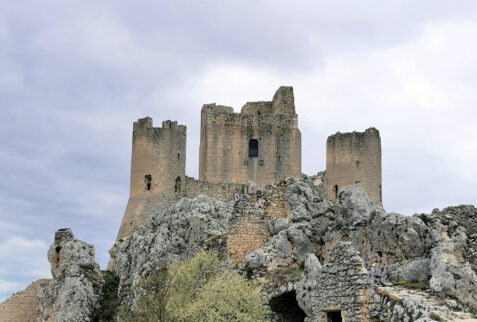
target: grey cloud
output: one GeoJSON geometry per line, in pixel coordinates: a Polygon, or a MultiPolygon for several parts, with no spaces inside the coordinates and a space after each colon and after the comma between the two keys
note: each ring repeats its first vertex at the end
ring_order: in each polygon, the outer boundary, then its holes
{"type": "MultiPolygon", "coordinates": [[[[207,70],[221,64],[260,70],[286,79],[318,72],[324,68],[326,57],[345,52],[366,52],[375,49],[395,47],[419,37],[421,27],[431,23],[467,20],[476,21],[477,3],[463,0],[459,5],[437,2],[427,5],[398,1],[377,4],[374,0],[349,3],[307,1],[293,4],[287,1],[163,1],[159,2],[141,1],[68,2],[2,1],[0,6],[0,167],[2,174],[0,185],[0,249],[5,259],[0,265],[0,280],[11,285],[26,285],[48,269],[46,250],[57,228],[72,227],[76,237],[96,245],[97,261],[105,268],[108,257],[107,250],[114,240],[127,201],[132,121],[147,115],[153,116],[157,126],[164,119],[174,119],[188,126],[187,174],[197,176],[200,99],[196,98],[197,84],[207,70]],[[13,241],[21,241],[24,247],[8,250],[13,241]],[[30,268],[23,274],[17,275],[17,266],[30,268]],[[27,241],[39,241],[37,246],[27,241]]],[[[434,205],[436,199],[450,203],[456,200],[472,200],[476,195],[469,192],[475,183],[464,181],[457,185],[448,178],[463,178],[450,170],[453,162],[431,152],[417,150],[389,148],[393,141],[383,142],[384,197],[389,209],[409,213],[434,205]],[[407,173],[403,174],[400,160],[406,160],[407,173]],[[440,163],[440,169],[425,166],[440,163]],[[430,179],[434,184],[419,187],[430,179]],[[406,206],[401,203],[402,198],[410,201],[406,206]],[[446,192],[447,186],[460,187],[446,192]],[[410,190],[407,179],[415,186],[410,190]]],[[[355,112],[355,120],[348,120],[345,111],[341,118],[323,119],[327,124],[317,128],[316,121],[300,119],[303,139],[303,170],[310,175],[325,168],[325,136],[343,129],[363,130],[369,125],[375,125],[384,133],[393,131],[391,122],[382,121],[385,116],[371,109],[365,113],[355,112]]],[[[317,103],[310,100],[297,107],[299,114],[308,105],[317,103]]],[[[6,293],[0,287],[0,298],[10,295],[6,293]]],[[[273,93],[263,93],[263,99],[268,99],[273,93]]]]}

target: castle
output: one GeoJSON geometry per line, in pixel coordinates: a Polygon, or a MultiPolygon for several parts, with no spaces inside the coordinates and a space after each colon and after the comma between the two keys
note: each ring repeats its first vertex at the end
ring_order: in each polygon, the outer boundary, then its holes
{"type": "MultiPolygon", "coordinates": [[[[148,117],[134,121],[132,147],[130,189],[130,196],[117,238],[118,241],[130,233],[143,222],[145,216],[155,209],[169,205],[184,197],[192,198],[202,193],[220,200],[232,200],[234,194],[245,194],[254,193],[281,179],[288,178],[300,178],[304,176],[301,172],[301,134],[298,128],[298,116],[295,111],[293,87],[282,86],[276,92],[271,101],[249,102],[243,106],[240,113],[234,113],[233,108],[214,104],[204,104],[201,113],[201,126],[199,168],[199,181],[185,175],[186,149],[186,126],[169,121],[163,122],[160,128],[153,127],[153,120],[148,117]]],[[[352,184],[361,184],[370,200],[378,204],[382,203],[381,188],[381,146],[379,132],[372,127],[363,133],[336,133],[327,139],[325,182],[327,199],[336,200],[340,189],[352,184]]]]}

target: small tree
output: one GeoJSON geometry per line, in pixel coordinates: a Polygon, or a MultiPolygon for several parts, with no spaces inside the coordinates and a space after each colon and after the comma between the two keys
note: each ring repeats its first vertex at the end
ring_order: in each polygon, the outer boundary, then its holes
{"type": "Polygon", "coordinates": [[[253,284],[237,274],[229,270],[225,270],[204,286],[194,302],[184,308],[180,321],[233,321],[254,322],[267,321],[267,316],[268,310],[264,303],[259,289],[253,284]]]}
{"type": "Polygon", "coordinates": [[[134,312],[125,314],[123,309],[122,320],[143,322],[158,321],[164,322],[175,321],[265,321],[267,311],[262,299],[258,288],[235,273],[228,270],[220,271],[220,262],[216,253],[202,251],[191,259],[169,265],[161,264],[155,266],[146,279],[141,280],[136,287],[137,301],[134,312]]]}
{"type": "Polygon", "coordinates": [[[126,308],[123,309],[120,315],[120,321],[127,321],[148,322],[159,321],[172,321],[169,316],[166,307],[171,296],[172,280],[171,275],[167,265],[163,263],[154,266],[146,279],[142,279],[136,286],[134,290],[137,295],[137,300],[135,310],[131,311],[126,308]]]}

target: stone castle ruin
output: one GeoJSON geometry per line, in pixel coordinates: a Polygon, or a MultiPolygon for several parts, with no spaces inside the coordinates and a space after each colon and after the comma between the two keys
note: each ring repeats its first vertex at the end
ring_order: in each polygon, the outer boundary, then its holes
{"type": "Polygon", "coordinates": [[[326,148],[326,195],[328,199],[335,200],[337,196],[339,189],[354,184],[360,184],[363,188],[370,200],[377,204],[382,204],[381,167],[381,142],[378,130],[374,128],[369,128],[363,133],[356,132],[348,133],[338,133],[328,137],[326,148]]]}
{"type": "Polygon", "coordinates": [[[242,108],[241,113],[234,113],[232,108],[213,104],[207,104],[202,107],[201,118],[201,133],[199,167],[199,180],[212,183],[237,183],[242,184],[252,182],[258,186],[263,187],[281,178],[292,177],[297,178],[301,176],[301,134],[298,128],[298,117],[295,111],[293,91],[292,87],[281,87],[275,94],[272,101],[258,102],[248,102],[242,108]]]}
{"type": "MultiPolygon", "coordinates": [[[[167,206],[183,197],[192,198],[202,193],[220,200],[230,200],[236,193],[243,194],[256,189],[262,189],[267,185],[286,178],[302,178],[301,165],[301,134],[298,127],[298,116],[295,111],[293,88],[288,86],[281,86],[274,95],[272,101],[248,102],[242,108],[240,113],[234,113],[232,107],[213,104],[204,104],[201,113],[200,151],[199,162],[199,181],[185,175],[186,149],[186,127],[170,121],[163,122],[161,128],[155,128],[150,117],[139,119],[133,126],[130,191],[129,200],[118,235],[118,240],[126,236],[135,228],[142,223],[149,210],[167,206]]],[[[371,128],[362,133],[338,133],[329,137],[327,141],[327,165],[324,177],[328,199],[335,200],[340,189],[353,184],[360,183],[372,201],[381,205],[381,144],[378,130],[371,128]]]]}
{"type": "Polygon", "coordinates": [[[326,170],[310,177],[301,173],[301,136],[291,87],[280,87],[271,101],[246,103],[238,114],[230,107],[208,104],[202,106],[199,169],[199,179],[186,176],[186,127],[168,120],[157,129],[149,116],[133,124],[130,195],[116,241],[111,249],[108,272],[101,272],[94,258],[94,246],[76,239],[70,229],[59,229],[48,252],[52,280],[40,280],[0,304],[0,322],[27,321],[94,321],[106,298],[106,276],[111,273],[117,280],[117,299],[124,307],[133,308],[137,297],[137,286],[157,262],[171,263],[189,258],[202,249],[215,251],[232,270],[259,285],[273,321],[299,322],[410,321],[426,322],[469,319],[477,309],[477,207],[463,205],[411,216],[389,213],[382,207],[381,144],[378,130],[370,128],[363,132],[337,133],[328,137],[326,148],[326,170]]]}

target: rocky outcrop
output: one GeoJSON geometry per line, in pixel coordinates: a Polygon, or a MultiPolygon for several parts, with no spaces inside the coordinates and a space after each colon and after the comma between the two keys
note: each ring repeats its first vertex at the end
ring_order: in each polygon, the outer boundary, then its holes
{"type": "Polygon", "coordinates": [[[220,251],[224,249],[226,242],[226,236],[234,219],[232,202],[227,203],[210,198],[204,195],[200,195],[193,199],[184,198],[176,204],[166,209],[159,210],[157,214],[148,218],[145,224],[139,227],[130,235],[124,239],[117,249],[116,259],[111,268],[120,279],[120,291],[124,302],[131,298],[130,287],[146,274],[153,265],[160,261],[170,262],[180,260],[193,255],[200,249],[215,249],[220,251]]]}
{"type": "MultiPolygon", "coordinates": [[[[369,289],[374,289],[382,283],[392,285],[391,281],[402,282],[419,282],[430,285],[430,291],[434,297],[444,299],[455,298],[463,308],[474,309],[477,302],[475,276],[468,255],[473,253],[472,247],[474,232],[477,210],[471,206],[445,208],[444,213],[434,211],[431,215],[416,215],[409,217],[397,214],[387,214],[381,206],[371,203],[358,185],[348,187],[339,192],[338,199],[333,203],[322,199],[307,188],[305,183],[301,182],[287,191],[287,198],[291,207],[290,215],[286,218],[276,220],[270,224],[271,239],[262,247],[250,253],[242,263],[247,276],[260,280],[272,294],[276,294],[280,289],[289,285],[290,279],[280,277],[281,285],[276,283],[278,272],[284,272],[297,265],[302,265],[304,260],[305,280],[301,280],[299,285],[306,285],[306,289],[313,289],[313,285],[320,285],[322,289],[325,281],[333,281],[330,276],[317,284],[311,281],[317,277],[309,277],[307,271],[318,271],[308,267],[319,267],[323,262],[331,270],[340,270],[343,264],[340,260],[336,261],[331,257],[335,248],[340,249],[343,241],[356,252],[356,266],[361,260],[362,267],[373,280],[373,263],[378,264],[379,280],[369,289]],[[449,220],[449,213],[455,216],[455,220],[449,220]],[[452,233],[449,239],[446,233],[452,233]],[[316,260],[310,260],[315,256],[316,260]]],[[[405,296],[388,308],[381,305],[382,297],[377,295],[368,304],[373,308],[369,313],[374,319],[385,316],[393,321],[427,319],[430,313],[410,296],[405,296]]],[[[325,313],[326,309],[319,313],[313,311],[311,301],[318,301],[323,292],[304,292],[297,289],[297,301],[310,319],[325,313]]],[[[333,286],[329,289],[339,288],[344,280],[340,277],[333,286]]],[[[373,293],[367,289],[366,294],[370,299],[373,293]]],[[[347,290],[354,289],[351,284],[347,290]]]]}
{"type": "MultiPolygon", "coordinates": [[[[235,270],[260,283],[269,300],[272,311],[283,318],[295,315],[306,316],[309,321],[331,318],[338,313],[348,321],[429,321],[431,314],[428,303],[411,292],[394,294],[400,287],[391,287],[392,282],[418,282],[429,286],[426,295],[433,304],[443,300],[453,306],[452,313],[444,312],[444,316],[453,316],[455,310],[474,310],[477,302],[477,281],[475,273],[476,229],[477,208],[470,206],[451,207],[431,214],[417,214],[411,217],[386,212],[381,206],[370,202],[359,184],[340,190],[335,203],[324,199],[324,183],[318,178],[306,178],[302,180],[290,179],[265,187],[264,191],[245,196],[245,200],[224,202],[200,195],[192,199],[184,198],[166,209],[159,209],[148,217],[145,222],[116,245],[110,268],[118,276],[120,283],[119,291],[122,302],[129,305],[134,303],[133,287],[158,262],[172,262],[192,256],[200,249],[216,250],[225,259],[230,259],[230,239],[238,227],[242,229],[235,236],[235,245],[243,238],[249,238],[247,229],[254,233],[260,228],[260,238],[265,237],[265,241],[237,261],[232,261],[235,270]]],[[[95,309],[94,299],[101,294],[90,275],[83,273],[84,281],[78,277],[82,272],[79,268],[90,267],[94,260],[90,253],[79,252],[77,246],[67,244],[73,239],[65,232],[59,233],[58,239],[50,250],[49,257],[55,278],[41,296],[46,309],[40,310],[43,318],[59,313],[65,304],[58,299],[59,289],[66,294],[73,285],[68,278],[73,276],[93,295],[90,302],[84,303],[85,315],[95,309]],[[78,269],[70,267],[73,261],[78,269]]]]}
{"type": "Polygon", "coordinates": [[[48,257],[51,267],[51,271],[53,278],[49,283],[40,286],[38,293],[38,310],[37,314],[39,322],[48,321],[58,322],[67,321],[90,321],[97,307],[102,296],[102,292],[104,281],[98,266],[95,262],[94,255],[94,246],[74,238],[73,234],[70,229],[59,229],[55,235],[55,239],[48,252],[48,257]]]}

